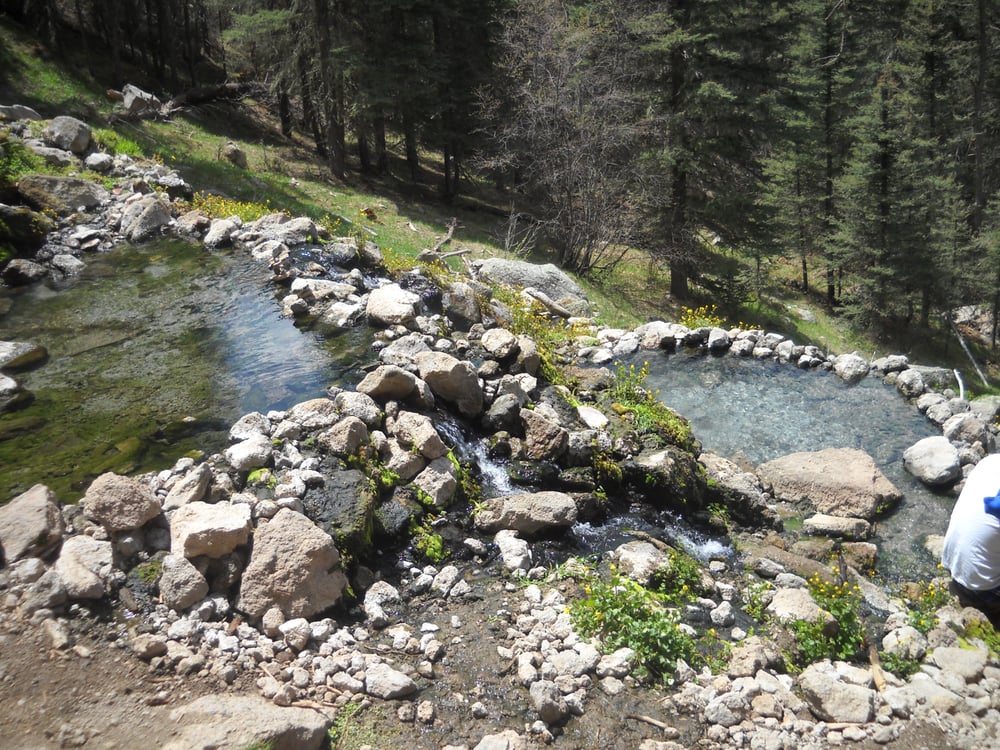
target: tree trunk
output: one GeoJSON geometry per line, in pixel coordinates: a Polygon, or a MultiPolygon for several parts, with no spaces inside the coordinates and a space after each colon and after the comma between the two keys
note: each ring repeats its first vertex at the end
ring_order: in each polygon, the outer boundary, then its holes
{"type": "Polygon", "coordinates": [[[297,65],[300,82],[303,112],[304,128],[311,132],[317,153],[322,158],[326,158],[325,136],[322,131],[319,120],[316,114],[313,102],[312,91],[305,53],[301,50],[297,56],[297,65]]]}
{"type": "Polygon", "coordinates": [[[332,20],[328,0],[313,0],[312,4],[314,25],[317,39],[320,76],[322,87],[322,102],[324,106],[326,143],[328,164],[334,176],[342,180],[346,175],[346,159],[345,130],[343,114],[343,88],[342,74],[335,69],[332,57],[332,20]]]}
{"type": "Polygon", "coordinates": [[[410,173],[410,180],[415,183],[419,182],[420,174],[418,148],[415,124],[409,115],[404,115],[404,124],[403,122],[405,145],[406,159],[410,173]]]}
{"type": "Polygon", "coordinates": [[[374,136],[375,164],[375,173],[379,176],[383,176],[389,172],[389,161],[386,140],[385,121],[382,116],[377,116],[373,124],[374,136]]]}
{"type": "Polygon", "coordinates": [[[292,136],[293,122],[289,95],[283,87],[278,93],[278,108],[281,131],[283,136],[288,137],[292,136]]]}
{"type": "Polygon", "coordinates": [[[355,128],[355,133],[357,146],[357,150],[360,164],[360,169],[363,174],[372,174],[374,170],[373,168],[372,159],[365,127],[359,123],[355,128]]]}

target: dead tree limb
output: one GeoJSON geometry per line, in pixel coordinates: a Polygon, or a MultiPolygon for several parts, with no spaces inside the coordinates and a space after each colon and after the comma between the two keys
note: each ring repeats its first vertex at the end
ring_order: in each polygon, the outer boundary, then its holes
{"type": "Polygon", "coordinates": [[[445,236],[431,248],[430,252],[434,253],[438,253],[442,247],[451,241],[458,226],[458,219],[453,217],[449,222],[445,236]]]}

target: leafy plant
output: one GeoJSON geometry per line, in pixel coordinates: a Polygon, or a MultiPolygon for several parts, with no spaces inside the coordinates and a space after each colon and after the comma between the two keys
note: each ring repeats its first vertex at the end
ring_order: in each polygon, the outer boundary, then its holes
{"type": "Polygon", "coordinates": [[[618,361],[609,394],[618,413],[630,413],[634,420],[636,430],[641,433],[655,433],[671,443],[686,450],[693,450],[695,440],[689,422],[657,399],[657,394],[648,390],[644,384],[645,380],[649,373],[649,363],[644,361],[638,369],[634,363],[627,365],[618,361]]]}
{"type": "Polygon", "coordinates": [[[12,184],[22,175],[37,171],[45,171],[45,161],[36,155],[19,140],[15,138],[10,138],[8,132],[0,129],[0,186],[12,184]]]}
{"type": "Polygon", "coordinates": [[[834,583],[823,580],[819,575],[813,575],[807,582],[810,593],[817,604],[834,618],[838,626],[835,634],[828,634],[825,617],[820,616],[815,621],[795,620],[789,626],[796,639],[798,647],[797,662],[801,665],[809,664],[826,658],[849,661],[857,659],[863,648],[865,640],[865,633],[859,610],[862,599],[859,587],[846,581],[834,583]]]}
{"type": "Polygon", "coordinates": [[[703,327],[722,327],[726,320],[718,314],[715,304],[708,306],[702,306],[694,309],[682,306],[681,309],[680,324],[690,329],[695,329],[703,327]]]}
{"type": "Polygon", "coordinates": [[[762,580],[758,580],[750,583],[743,591],[741,597],[743,604],[743,611],[755,620],[759,622],[765,618],[765,609],[769,599],[768,595],[773,587],[767,582],[762,580]]]}
{"type": "Polygon", "coordinates": [[[989,621],[982,620],[970,623],[965,630],[964,636],[965,640],[974,639],[980,640],[985,644],[991,655],[995,659],[1000,658],[1000,634],[989,621]]]}
{"type": "Polygon", "coordinates": [[[684,604],[692,600],[702,588],[701,566],[693,557],[685,552],[670,548],[666,553],[669,559],[669,565],[662,567],[653,577],[653,588],[662,596],[665,601],[675,604],[684,604]]]}
{"type": "Polygon", "coordinates": [[[333,722],[328,731],[329,744],[331,748],[337,748],[341,739],[345,736],[353,719],[362,711],[363,707],[361,703],[351,702],[344,705],[339,712],[333,722]]]}
{"type": "Polygon", "coordinates": [[[916,659],[908,658],[900,654],[890,653],[880,653],[880,661],[883,668],[889,672],[905,680],[920,671],[920,661],[916,659]]]}
{"type": "Polygon", "coordinates": [[[933,582],[922,582],[909,585],[904,593],[903,597],[908,606],[907,623],[925,635],[936,626],[939,620],[936,614],[937,610],[949,603],[952,598],[945,584],[933,582]]]}
{"type": "Polygon", "coordinates": [[[594,580],[585,586],[586,597],[572,602],[570,606],[571,623],[585,637],[598,637],[605,649],[611,651],[628,646],[636,652],[638,676],[662,682],[668,682],[680,658],[693,665],[702,662],[695,639],[681,627],[678,613],[664,607],[665,597],[612,570],[610,581],[594,580]]]}
{"type": "Polygon", "coordinates": [[[277,212],[270,205],[270,199],[266,199],[264,203],[249,201],[238,201],[218,195],[199,191],[194,196],[191,202],[191,207],[202,212],[211,218],[227,218],[235,215],[245,222],[254,221],[266,215],[277,212]]]}

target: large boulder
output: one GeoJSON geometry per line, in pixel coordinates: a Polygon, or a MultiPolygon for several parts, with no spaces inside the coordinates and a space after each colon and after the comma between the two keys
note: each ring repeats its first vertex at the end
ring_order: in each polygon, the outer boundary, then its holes
{"type": "Polygon", "coordinates": [[[27,342],[0,341],[0,370],[24,370],[44,363],[48,358],[47,349],[43,346],[27,342]]]}
{"type": "Polygon", "coordinates": [[[324,478],[323,486],[311,488],[303,500],[304,513],[322,529],[337,539],[342,546],[354,553],[364,552],[371,543],[371,532],[377,499],[367,476],[359,470],[333,471],[324,478]]]}
{"type": "Polygon", "coordinates": [[[494,258],[488,258],[472,262],[473,267],[478,277],[484,280],[517,288],[535,288],[561,306],[569,308],[576,314],[589,315],[589,307],[584,290],[563,271],[553,264],[534,264],[523,261],[494,258]]]}
{"type": "Polygon", "coordinates": [[[75,154],[80,155],[86,152],[90,145],[91,139],[91,131],[87,124],[75,118],[67,116],[58,116],[53,119],[43,131],[43,138],[49,143],[56,147],[70,151],[75,154]]]}
{"type": "Polygon", "coordinates": [[[525,443],[527,458],[535,460],[556,460],[566,452],[569,441],[569,433],[558,422],[530,409],[521,409],[519,413],[520,420],[523,425],[525,436],[525,443]]]}
{"type": "Polygon", "coordinates": [[[666,506],[684,506],[690,509],[695,509],[702,506],[704,502],[705,482],[703,472],[692,454],[673,445],[667,445],[660,449],[643,451],[632,461],[626,461],[622,467],[625,481],[633,485],[644,494],[649,501],[666,506]]]}
{"type": "Polygon", "coordinates": [[[10,206],[0,202],[0,245],[10,245],[17,249],[24,250],[30,250],[37,249],[42,243],[46,235],[56,228],[56,224],[50,217],[24,206],[10,206]]]}
{"type": "Polygon", "coordinates": [[[318,750],[329,742],[327,731],[332,721],[326,714],[313,708],[281,707],[260,696],[215,694],[205,696],[172,711],[171,717],[181,734],[164,744],[162,750],[183,750],[215,748],[235,748],[266,747],[272,750],[318,750]]]}
{"type": "Polygon", "coordinates": [[[68,596],[73,599],[99,599],[104,596],[113,571],[113,552],[111,542],[98,540],[85,535],[77,535],[67,539],[63,544],[55,564],[54,569],[62,581],[68,596]]]}
{"type": "Polygon", "coordinates": [[[260,525],[254,535],[253,549],[242,579],[237,607],[256,619],[273,607],[279,608],[286,618],[309,617],[324,611],[339,602],[347,586],[347,578],[340,568],[341,556],[332,538],[304,515],[286,508],[281,510],[269,521],[260,525]]]}
{"type": "Polygon", "coordinates": [[[145,241],[159,235],[161,227],[170,223],[172,216],[169,203],[157,194],[149,194],[131,203],[123,210],[120,222],[121,232],[131,241],[136,243],[145,241]]]}
{"type": "Polygon", "coordinates": [[[830,662],[821,662],[807,667],[798,677],[797,683],[812,712],[821,720],[831,722],[840,722],[863,725],[872,720],[879,695],[872,689],[842,680],[830,662]]]}
{"type": "Polygon", "coordinates": [[[122,105],[127,116],[139,118],[146,117],[151,117],[159,113],[163,105],[161,101],[154,95],[131,84],[126,84],[122,90],[122,105]]]}
{"type": "Polygon", "coordinates": [[[243,504],[191,502],[182,506],[173,513],[170,520],[171,550],[174,555],[192,558],[202,555],[213,558],[222,557],[248,541],[251,528],[251,510],[249,505],[243,504]]]}
{"type": "Polygon", "coordinates": [[[476,527],[487,533],[492,533],[506,529],[529,535],[548,530],[567,527],[576,522],[578,513],[576,504],[572,497],[564,493],[550,491],[534,493],[523,493],[498,496],[485,501],[475,514],[476,527]]]}
{"type": "Polygon", "coordinates": [[[758,477],[750,471],[745,471],[732,461],[712,453],[702,453],[698,458],[699,463],[704,467],[708,478],[707,487],[708,502],[719,502],[725,507],[728,514],[738,523],[751,527],[765,526],[780,529],[784,526],[780,517],[771,505],[771,499],[764,490],[758,477]]]}
{"type": "Polygon", "coordinates": [[[919,441],[905,450],[903,456],[904,468],[923,482],[931,487],[947,486],[958,480],[962,474],[959,451],[945,436],[930,436],[919,441]]]}
{"type": "Polygon", "coordinates": [[[110,193],[99,185],[90,181],[78,178],[32,174],[21,177],[17,184],[18,191],[27,202],[39,210],[49,209],[59,214],[69,214],[77,211],[81,208],[85,210],[95,208],[110,200],[110,193]]]}
{"type": "Polygon", "coordinates": [[[55,494],[46,485],[36,484],[28,490],[12,499],[9,503],[0,507],[0,561],[7,565],[28,556],[42,557],[57,546],[61,540],[64,530],[63,520],[55,494]]]}
{"type": "Polygon", "coordinates": [[[835,373],[848,384],[853,384],[858,382],[864,378],[868,374],[870,367],[868,361],[859,355],[854,353],[850,353],[837,356],[834,362],[833,369],[835,373]]]}
{"type": "Polygon", "coordinates": [[[25,286],[38,282],[45,278],[48,273],[47,268],[43,265],[25,258],[14,258],[4,266],[0,277],[8,286],[25,286]]]}
{"type": "Polygon", "coordinates": [[[404,289],[397,284],[388,284],[372,291],[369,296],[366,310],[370,321],[375,325],[390,326],[398,325],[409,326],[414,323],[420,307],[421,300],[419,295],[404,289]]]}
{"type": "Polygon", "coordinates": [[[394,365],[382,365],[367,374],[357,386],[357,391],[379,401],[398,400],[405,400],[417,389],[416,377],[413,373],[394,365]]]}
{"type": "Polygon", "coordinates": [[[416,354],[415,361],[421,378],[427,383],[434,395],[454,404],[464,417],[475,417],[482,413],[483,407],[483,390],[475,369],[471,363],[456,358],[444,352],[429,351],[416,354]]]}
{"type": "Polygon", "coordinates": [[[758,467],[757,473],[764,485],[770,488],[776,498],[793,503],[806,502],[818,512],[833,515],[863,518],[869,520],[890,509],[902,498],[902,494],[881,472],[870,455],[860,449],[846,448],[832,448],[814,452],[793,453],[765,463],[758,467]]]}
{"type": "Polygon", "coordinates": [[[391,423],[391,432],[402,446],[410,448],[430,461],[445,455],[449,448],[443,441],[429,416],[407,411],[401,411],[391,423]]]}
{"type": "Polygon", "coordinates": [[[179,611],[187,609],[206,597],[209,592],[209,586],[207,581],[200,571],[187,559],[181,555],[171,554],[165,556],[162,562],[162,569],[158,584],[160,595],[164,604],[168,607],[179,611]]]}
{"type": "Polygon", "coordinates": [[[429,462],[425,468],[413,479],[413,486],[435,507],[440,508],[447,507],[451,502],[458,488],[457,472],[454,465],[448,457],[441,457],[429,462]]]}
{"type": "Polygon", "coordinates": [[[39,113],[29,106],[17,104],[11,105],[0,105],[0,120],[38,120],[43,119],[39,113]]]}
{"type": "Polygon", "coordinates": [[[108,472],[99,476],[90,485],[81,501],[86,516],[103,526],[110,532],[124,531],[138,528],[161,514],[161,507],[149,485],[141,480],[108,472]]]}
{"type": "Polygon", "coordinates": [[[993,453],[995,448],[995,439],[986,421],[970,411],[954,415],[946,420],[942,427],[942,432],[945,437],[954,443],[969,446],[974,446],[978,443],[985,453],[993,453]]]}

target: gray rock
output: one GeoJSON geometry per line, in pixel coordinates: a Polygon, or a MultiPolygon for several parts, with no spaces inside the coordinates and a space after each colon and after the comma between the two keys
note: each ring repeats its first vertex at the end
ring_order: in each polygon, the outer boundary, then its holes
{"type": "Polygon", "coordinates": [[[308,430],[315,430],[327,428],[339,421],[341,417],[332,400],[328,398],[317,398],[298,403],[289,409],[286,415],[286,419],[299,425],[308,430]]]}
{"type": "Polygon", "coordinates": [[[0,105],[0,119],[7,120],[42,120],[41,115],[34,109],[25,105],[16,104],[12,105],[0,105]]]}
{"type": "Polygon", "coordinates": [[[5,283],[10,286],[26,286],[37,282],[45,278],[49,272],[45,266],[24,258],[15,258],[6,263],[0,276],[5,283]]]}
{"type": "Polygon", "coordinates": [[[838,355],[834,361],[833,371],[848,384],[854,384],[866,377],[869,371],[869,362],[862,357],[854,353],[838,355]]]}
{"type": "Polygon", "coordinates": [[[197,501],[183,505],[172,513],[170,525],[172,554],[189,558],[201,556],[219,558],[230,553],[239,546],[248,543],[251,527],[251,509],[249,505],[224,502],[212,504],[197,501]]]}
{"type": "Polygon", "coordinates": [[[0,559],[6,566],[28,556],[43,557],[60,544],[64,531],[64,522],[55,493],[43,484],[37,484],[0,507],[0,559]]]}
{"type": "Polygon", "coordinates": [[[103,174],[110,172],[114,165],[114,158],[109,154],[102,152],[96,152],[87,156],[84,161],[85,168],[103,174]]]}
{"type": "Polygon", "coordinates": [[[318,241],[320,235],[314,222],[306,217],[289,218],[285,213],[268,214],[247,226],[248,229],[257,233],[262,239],[278,241],[292,247],[318,241]]]}
{"type": "Polygon", "coordinates": [[[52,120],[43,131],[43,138],[54,146],[67,150],[79,155],[85,153],[90,146],[91,138],[91,131],[87,124],[75,118],[67,116],[58,116],[52,120]]]}
{"type": "Polygon", "coordinates": [[[935,649],[931,655],[931,661],[943,670],[957,675],[967,683],[975,683],[980,681],[990,658],[989,650],[982,648],[940,647],[935,649]]]}
{"type": "Polygon", "coordinates": [[[43,364],[48,358],[48,353],[45,347],[27,342],[0,341],[0,370],[23,370],[43,364]]]}
{"type": "MultiPolygon", "coordinates": [[[[474,325],[482,322],[482,314],[479,303],[479,294],[475,285],[462,281],[450,283],[445,289],[442,296],[442,306],[449,321],[459,330],[467,331],[474,325]]],[[[487,296],[484,289],[481,296],[487,296]]]]}
{"type": "Polygon", "coordinates": [[[706,722],[729,728],[740,723],[748,712],[750,707],[745,697],[739,693],[733,692],[728,692],[713,699],[706,704],[704,712],[706,722]]]}
{"type": "Polygon", "coordinates": [[[366,309],[369,319],[374,325],[389,326],[401,325],[409,327],[413,325],[421,305],[421,299],[417,294],[403,289],[397,284],[389,284],[373,290],[369,296],[366,309]]]}
{"type": "Polygon", "coordinates": [[[798,620],[813,622],[819,619],[824,622],[824,632],[833,635],[839,626],[837,622],[832,615],[819,607],[806,589],[798,588],[783,588],[775,591],[772,599],[765,610],[781,622],[786,623],[798,620]]]}
{"type": "Polygon", "coordinates": [[[484,349],[493,357],[499,360],[502,360],[518,352],[518,345],[516,336],[511,332],[503,328],[493,328],[485,332],[482,337],[480,342],[484,349]]]}
{"type": "Polygon", "coordinates": [[[62,581],[68,597],[75,599],[100,599],[105,595],[108,581],[113,571],[112,564],[113,554],[112,543],[105,541],[100,541],[84,535],[69,537],[63,544],[59,556],[53,568],[62,581]]]}
{"type": "Polygon", "coordinates": [[[305,516],[288,509],[281,509],[271,520],[260,525],[255,532],[253,549],[241,583],[238,606],[252,617],[259,617],[272,607],[277,607],[288,617],[308,617],[323,611],[339,602],[347,585],[346,577],[340,567],[340,554],[331,537],[320,529],[305,516]]]}
{"type": "Polygon", "coordinates": [[[577,507],[572,497],[562,492],[539,492],[505,495],[493,498],[484,502],[475,516],[475,523],[479,529],[489,533],[507,529],[530,535],[544,530],[571,526],[577,519],[577,507]]]}
{"type": "Polygon", "coordinates": [[[227,448],[223,453],[226,461],[238,471],[247,471],[267,466],[271,463],[273,446],[269,438],[262,435],[255,435],[227,448]]]}
{"type": "Polygon", "coordinates": [[[516,531],[508,530],[501,530],[494,536],[494,542],[497,546],[503,566],[509,571],[526,571],[531,568],[532,560],[531,548],[527,541],[518,538],[516,531]]]}
{"type": "Polygon", "coordinates": [[[17,185],[18,191],[28,203],[41,210],[50,209],[59,214],[67,214],[75,212],[82,208],[86,210],[98,207],[110,200],[110,194],[102,187],[90,181],[79,178],[32,174],[21,177],[17,185]]]}
{"type": "Polygon", "coordinates": [[[334,406],[343,417],[353,417],[362,421],[368,429],[378,429],[381,425],[383,414],[382,410],[370,395],[361,392],[349,391],[343,391],[334,396],[334,406]]]}
{"type": "Polygon", "coordinates": [[[798,676],[797,683],[811,710],[818,718],[825,721],[863,724],[871,721],[874,716],[877,693],[865,687],[841,681],[838,675],[828,662],[821,662],[808,667],[798,676]]]}
{"type": "Polygon", "coordinates": [[[794,503],[807,500],[819,513],[870,519],[894,506],[903,495],[882,473],[869,454],[857,449],[836,448],[812,452],[805,452],[790,454],[765,463],[758,467],[757,473],[765,486],[770,486],[776,498],[794,503]]]}
{"type": "Polygon", "coordinates": [[[959,479],[962,473],[959,452],[949,439],[943,436],[931,436],[920,440],[905,450],[903,456],[904,468],[927,485],[936,487],[950,485],[959,479]]]}
{"type": "Polygon", "coordinates": [[[156,96],[131,84],[126,84],[122,90],[124,111],[128,115],[134,117],[143,117],[152,116],[160,112],[163,104],[156,96]]]}
{"type": "Polygon", "coordinates": [[[142,242],[158,236],[162,227],[168,225],[173,218],[169,204],[159,194],[149,194],[139,200],[129,204],[122,213],[120,224],[121,231],[132,242],[142,242]]]}
{"type": "Polygon", "coordinates": [[[206,247],[213,248],[225,247],[231,244],[233,235],[239,226],[233,220],[216,218],[212,220],[209,230],[203,241],[206,247]]]}
{"type": "Polygon", "coordinates": [[[483,394],[481,385],[475,369],[469,362],[459,360],[445,352],[419,352],[415,357],[415,362],[418,368],[420,377],[427,383],[434,395],[454,404],[463,416],[474,417],[480,415],[483,409],[483,394]]]}
{"type": "Polygon", "coordinates": [[[922,375],[918,369],[909,368],[902,371],[897,375],[895,383],[897,390],[904,396],[908,398],[917,398],[926,391],[926,385],[922,375]]]}
{"type": "Polygon", "coordinates": [[[401,401],[409,397],[416,390],[416,375],[400,367],[393,365],[382,365],[367,374],[357,386],[357,391],[380,401],[394,400],[401,401]]]}
{"type": "Polygon", "coordinates": [[[365,671],[365,690],[367,694],[385,700],[393,700],[407,697],[417,691],[417,687],[413,680],[405,674],[394,669],[384,662],[368,667],[365,671]]]}
{"type": "Polygon", "coordinates": [[[188,504],[202,500],[207,492],[212,479],[212,473],[208,463],[202,463],[190,470],[172,486],[163,502],[163,511],[171,511],[188,504]]]}
{"type": "Polygon", "coordinates": [[[56,224],[53,219],[42,213],[34,211],[26,206],[10,206],[0,202],[0,241],[27,252],[33,251],[41,246],[47,234],[56,228],[56,224]]]}
{"type": "Polygon", "coordinates": [[[111,473],[105,473],[96,478],[88,488],[81,502],[85,514],[111,532],[125,531],[138,528],[161,514],[160,505],[148,484],[140,480],[111,473]]]}
{"type": "Polygon", "coordinates": [[[180,729],[180,736],[167,742],[161,750],[206,750],[218,748],[231,748],[268,747],[272,750],[319,750],[329,741],[327,731],[332,721],[325,713],[308,708],[280,707],[262,697],[218,694],[202,697],[171,712],[171,718],[180,729]]]}
{"type": "Polygon", "coordinates": [[[87,265],[75,256],[68,254],[56,254],[50,262],[53,268],[67,276],[78,275],[87,265]]]}
{"type": "Polygon", "coordinates": [[[589,315],[589,306],[586,302],[586,296],[582,288],[563,271],[553,264],[538,265],[522,261],[491,258],[473,261],[472,266],[477,276],[485,280],[517,288],[535,288],[561,305],[575,307],[582,305],[580,312],[584,315],[589,315]]]}
{"type": "Polygon", "coordinates": [[[403,411],[398,414],[392,425],[392,433],[402,446],[406,448],[413,448],[417,453],[432,461],[447,454],[448,448],[441,438],[429,417],[413,412],[403,411]]]}
{"type": "Polygon", "coordinates": [[[353,416],[349,416],[340,420],[334,425],[317,436],[317,443],[328,452],[343,457],[354,455],[362,445],[367,443],[369,436],[368,430],[363,421],[353,416]]]}
{"type": "Polygon", "coordinates": [[[624,574],[643,585],[648,586],[656,575],[670,570],[670,559],[664,551],[649,542],[643,541],[630,541],[621,545],[612,552],[612,558],[624,574]]]}
{"type": "Polygon", "coordinates": [[[532,706],[542,720],[547,724],[556,724],[569,717],[569,708],[563,696],[556,683],[548,680],[538,680],[529,686],[529,694],[532,706]]]}
{"type": "Polygon", "coordinates": [[[206,579],[190,561],[181,555],[177,554],[171,554],[164,557],[162,564],[162,570],[158,585],[163,602],[168,607],[175,610],[182,611],[187,609],[206,597],[209,592],[209,586],[206,579]]]}
{"type": "Polygon", "coordinates": [[[557,420],[549,419],[538,411],[530,409],[521,409],[519,415],[525,434],[525,443],[527,458],[535,460],[557,460],[567,451],[569,440],[569,433],[561,426],[557,420]]]}
{"type": "Polygon", "coordinates": [[[803,530],[807,533],[853,540],[862,540],[868,538],[871,528],[871,524],[863,519],[829,515],[825,514],[816,514],[804,520],[803,530]]]}
{"type": "Polygon", "coordinates": [[[445,508],[450,504],[458,488],[457,473],[455,467],[450,459],[446,457],[441,457],[430,461],[427,465],[413,480],[413,486],[437,508],[445,508]]]}
{"type": "Polygon", "coordinates": [[[971,446],[979,444],[987,454],[995,451],[995,440],[986,422],[976,415],[970,412],[964,412],[953,416],[946,421],[942,427],[944,437],[956,444],[971,446]]]}
{"type": "Polygon", "coordinates": [[[363,605],[366,616],[373,627],[378,628],[385,628],[391,621],[391,616],[386,610],[386,606],[401,603],[401,598],[398,590],[390,584],[384,581],[377,581],[366,591],[363,605]]]}

